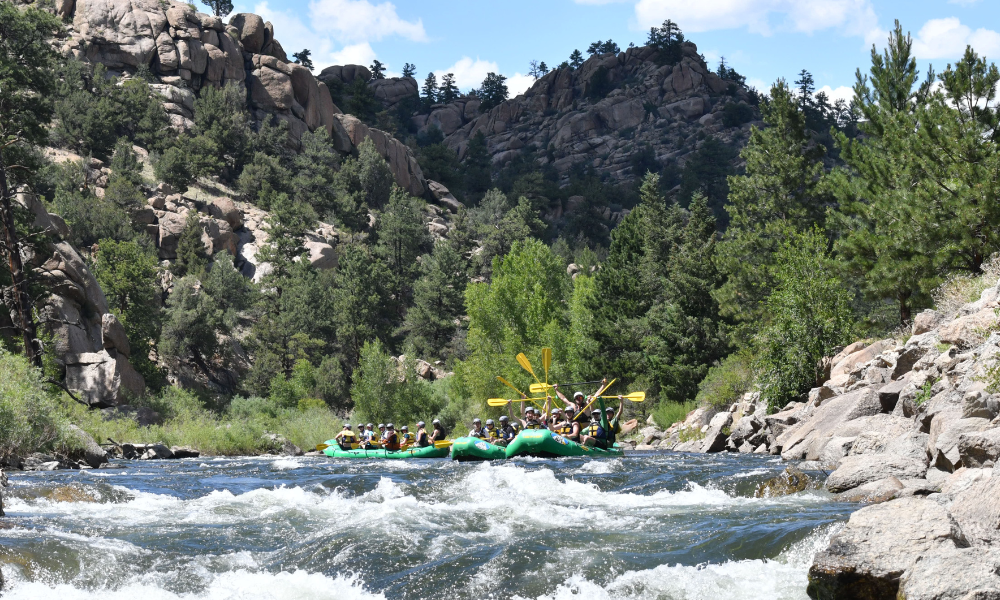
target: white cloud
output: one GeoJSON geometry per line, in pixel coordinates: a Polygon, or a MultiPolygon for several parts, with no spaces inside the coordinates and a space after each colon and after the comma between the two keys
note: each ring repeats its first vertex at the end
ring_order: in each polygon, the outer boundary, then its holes
{"type": "Polygon", "coordinates": [[[496,62],[482,60],[478,58],[474,61],[469,57],[466,56],[457,61],[455,64],[445,69],[436,70],[435,73],[439,82],[444,74],[449,73],[454,74],[456,84],[461,90],[466,90],[479,87],[489,72],[500,72],[499,68],[496,62]]]}
{"type": "Polygon", "coordinates": [[[759,78],[749,77],[746,82],[747,85],[755,89],[760,93],[765,94],[769,94],[770,92],[771,84],[759,78]]]}
{"type": "Polygon", "coordinates": [[[846,86],[840,86],[835,89],[828,85],[820,87],[816,92],[817,94],[821,92],[826,94],[831,105],[839,99],[845,100],[849,104],[854,97],[854,92],[853,88],[846,86]]]}
{"type": "Polygon", "coordinates": [[[346,46],[340,50],[329,54],[329,64],[333,64],[344,65],[348,64],[363,65],[370,65],[376,57],[376,53],[368,43],[364,42],[359,44],[350,45],[346,46]]]}
{"type": "Polygon", "coordinates": [[[848,35],[866,36],[877,27],[877,18],[870,0],[702,0],[695,2],[688,0],[638,0],[635,7],[637,25],[641,29],[660,25],[667,17],[678,23],[684,31],[696,32],[725,29],[746,28],[752,32],[770,36],[773,29],[786,30],[809,33],[830,28],[838,28],[848,35]]]}
{"type": "Polygon", "coordinates": [[[1000,53],[1000,34],[995,31],[982,28],[973,31],[970,27],[963,25],[957,17],[934,19],[927,21],[914,38],[913,50],[916,57],[925,59],[944,58],[957,58],[963,54],[967,45],[971,45],[980,55],[995,56],[1000,53]]]}
{"type": "Polygon", "coordinates": [[[508,87],[509,95],[512,98],[522,94],[533,85],[536,80],[533,76],[516,73],[512,76],[508,77],[506,82],[508,87]]]}
{"type": "Polygon", "coordinates": [[[396,7],[390,2],[374,5],[366,0],[315,0],[309,4],[311,22],[314,28],[321,31],[330,31],[335,38],[342,42],[359,42],[376,40],[395,35],[414,41],[424,41],[428,39],[421,20],[407,21],[400,18],[396,11],[396,7]]]}

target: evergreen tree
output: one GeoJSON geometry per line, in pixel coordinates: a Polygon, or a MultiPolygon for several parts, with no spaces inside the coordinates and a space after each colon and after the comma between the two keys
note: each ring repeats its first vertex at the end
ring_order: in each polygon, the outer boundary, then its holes
{"type": "Polygon", "coordinates": [[[474,197],[478,197],[486,192],[492,184],[492,161],[489,153],[485,136],[481,130],[471,138],[464,162],[465,168],[465,190],[474,197]]]}
{"type": "Polygon", "coordinates": [[[726,209],[730,217],[730,224],[716,254],[720,271],[727,276],[727,281],[714,293],[723,314],[741,323],[754,324],[761,318],[762,302],[773,288],[769,269],[781,241],[795,231],[803,231],[822,221],[826,209],[832,199],[823,179],[823,146],[812,143],[805,128],[805,118],[792,91],[782,79],[771,87],[771,101],[761,108],[767,129],[752,128],[749,142],[740,155],[746,163],[745,175],[729,177],[729,204],[726,209]]]}
{"type": "Polygon", "coordinates": [[[214,15],[218,17],[224,17],[229,15],[234,8],[232,0],[201,0],[203,4],[209,7],[214,15]]]}
{"type": "Polygon", "coordinates": [[[343,166],[336,176],[338,184],[348,197],[343,200],[344,210],[338,216],[350,229],[359,230],[367,226],[367,213],[369,209],[379,210],[389,201],[394,181],[394,177],[385,159],[381,156],[370,138],[366,138],[358,147],[358,155],[345,160],[343,166]]]}
{"type": "Polygon", "coordinates": [[[381,104],[368,84],[363,78],[357,77],[352,83],[347,91],[351,96],[347,103],[347,108],[349,113],[354,115],[366,123],[373,123],[377,112],[381,109],[381,104]]]}
{"type": "Polygon", "coordinates": [[[340,257],[332,291],[332,301],[337,318],[336,335],[343,357],[343,363],[349,372],[357,365],[364,342],[376,339],[389,339],[392,329],[392,299],[387,284],[391,276],[386,264],[366,247],[359,244],[347,244],[340,257]]]}
{"type": "Polygon", "coordinates": [[[371,73],[371,80],[380,80],[385,78],[385,66],[379,61],[375,59],[369,69],[371,73]]]}
{"type": "Polygon", "coordinates": [[[682,59],[682,45],[686,40],[679,26],[668,18],[659,28],[650,28],[647,40],[647,45],[657,50],[657,61],[662,64],[676,64],[682,59]]]}
{"type": "Polygon", "coordinates": [[[425,106],[428,107],[438,102],[438,93],[437,80],[436,76],[433,72],[429,72],[424,82],[422,90],[423,98],[425,106]]]}
{"type": "Polygon", "coordinates": [[[487,74],[479,91],[479,96],[481,100],[480,110],[487,111],[507,100],[509,92],[506,83],[506,77],[492,72],[487,74]]]}
{"type": "Polygon", "coordinates": [[[280,296],[282,292],[281,282],[289,277],[294,260],[305,253],[304,244],[306,231],[316,223],[316,214],[308,204],[283,193],[273,193],[268,203],[270,207],[270,214],[267,218],[268,228],[268,240],[258,251],[258,259],[270,265],[270,270],[265,279],[275,285],[276,293],[280,296]]]}
{"type": "Polygon", "coordinates": [[[189,274],[196,277],[200,275],[208,263],[208,256],[202,238],[205,232],[197,211],[192,210],[188,214],[186,224],[179,237],[177,247],[177,256],[171,267],[171,271],[179,278],[189,274]]]}
{"type": "Polygon", "coordinates": [[[416,67],[411,63],[406,62],[404,65],[402,72],[402,76],[411,78],[415,76],[416,72],[416,67]]]}
{"type": "Polygon", "coordinates": [[[539,63],[538,68],[540,75],[543,76],[547,74],[550,70],[549,68],[544,61],[543,61],[539,63]]]}
{"type": "Polygon", "coordinates": [[[569,64],[572,68],[576,69],[583,65],[583,56],[581,52],[576,48],[571,54],[569,58],[569,64]]]}
{"type": "Polygon", "coordinates": [[[311,51],[308,49],[304,49],[301,51],[293,54],[293,58],[295,63],[300,64],[311,71],[314,69],[314,65],[311,59],[311,51]]]}
{"type": "Polygon", "coordinates": [[[375,254],[383,260],[391,273],[391,278],[387,285],[396,300],[396,305],[400,311],[407,306],[412,295],[412,284],[419,274],[420,265],[418,258],[432,248],[432,239],[424,223],[423,212],[423,202],[410,196],[398,186],[394,186],[389,203],[377,214],[375,229],[375,254]]]}
{"type": "Polygon", "coordinates": [[[341,203],[342,195],[338,186],[337,173],[339,166],[339,155],[334,149],[326,129],[321,127],[314,132],[306,132],[302,134],[300,152],[293,158],[292,170],[295,174],[291,184],[297,199],[310,205],[319,217],[342,214],[345,208],[341,203]]]}
{"type": "Polygon", "coordinates": [[[441,103],[449,103],[459,98],[460,94],[458,87],[455,84],[455,78],[453,73],[447,73],[442,78],[441,84],[438,95],[438,98],[441,103]]]}
{"type": "Polygon", "coordinates": [[[405,322],[401,330],[406,336],[406,344],[418,356],[429,358],[444,358],[446,349],[458,329],[458,323],[464,312],[464,295],[467,279],[468,262],[449,240],[436,243],[431,254],[424,255],[420,263],[421,276],[414,284],[414,301],[407,313],[405,322]]]}
{"type": "MultiPolygon", "coordinates": [[[[841,233],[836,248],[854,273],[863,280],[867,296],[877,298],[890,298],[898,302],[900,322],[910,320],[911,306],[928,303],[928,293],[937,283],[934,255],[937,245],[933,240],[937,228],[914,226],[914,217],[927,207],[914,206],[912,190],[920,185],[910,155],[918,122],[917,109],[925,103],[928,85],[918,86],[919,73],[912,52],[912,38],[905,34],[897,21],[883,55],[872,46],[870,77],[858,71],[855,86],[856,107],[862,118],[858,125],[863,137],[853,141],[842,134],[836,137],[843,159],[854,171],[835,170],[832,179],[838,197],[840,210],[836,215],[836,224],[841,233]]],[[[928,211],[918,217],[936,221],[934,211],[928,211]]]]}
{"type": "Polygon", "coordinates": [[[492,267],[495,257],[501,257],[507,254],[516,242],[526,240],[544,228],[544,223],[538,217],[528,198],[521,196],[515,206],[498,188],[488,191],[478,206],[470,210],[470,219],[476,228],[481,244],[481,251],[477,253],[474,259],[474,268],[476,273],[489,278],[492,273],[492,267]]]}

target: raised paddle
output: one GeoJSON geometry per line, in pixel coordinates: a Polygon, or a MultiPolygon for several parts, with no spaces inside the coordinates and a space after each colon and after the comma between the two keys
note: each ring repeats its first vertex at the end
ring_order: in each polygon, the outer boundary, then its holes
{"type": "Polygon", "coordinates": [[[580,418],[581,415],[586,415],[587,410],[596,400],[599,397],[617,381],[617,379],[613,379],[613,380],[601,388],[592,398],[590,402],[583,407],[578,413],[575,418],[576,419],[580,418]]]}
{"type": "Polygon", "coordinates": [[[492,407],[502,407],[512,402],[516,402],[531,401],[538,407],[538,403],[534,400],[542,400],[542,398],[514,399],[492,398],[487,400],[487,404],[492,407]]]}
{"type": "MultiPolygon", "coordinates": [[[[547,390],[553,387],[551,384],[532,384],[528,387],[531,393],[546,393],[547,390]]],[[[570,383],[563,383],[557,384],[563,387],[570,387],[582,385],[588,385],[602,382],[599,379],[598,381],[590,381],[570,383]]]]}
{"type": "MultiPolygon", "coordinates": [[[[643,402],[645,399],[645,392],[634,392],[629,394],[620,396],[622,399],[626,399],[635,402],[643,402]]],[[[609,399],[616,399],[620,397],[616,395],[615,396],[605,395],[600,398],[609,399]]]]}

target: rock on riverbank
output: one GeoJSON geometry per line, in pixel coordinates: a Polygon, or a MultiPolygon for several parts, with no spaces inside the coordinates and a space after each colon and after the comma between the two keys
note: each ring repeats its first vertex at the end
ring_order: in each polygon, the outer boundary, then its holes
{"type": "Polygon", "coordinates": [[[816,557],[809,574],[809,596],[818,599],[894,600],[1000,598],[1000,476],[994,475],[1000,454],[1000,396],[989,391],[987,381],[1000,351],[1000,334],[994,332],[1000,300],[1000,289],[992,287],[953,315],[926,311],[917,316],[908,339],[856,342],[823,363],[829,368],[825,383],[811,390],[803,402],[793,402],[776,414],[766,415],[766,404],[753,392],[725,410],[700,408],[664,432],[648,426],[639,449],[652,447],[701,452],[721,451],[766,453],[832,470],[824,486],[843,500],[881,503],[860,509],[816,557]]]}

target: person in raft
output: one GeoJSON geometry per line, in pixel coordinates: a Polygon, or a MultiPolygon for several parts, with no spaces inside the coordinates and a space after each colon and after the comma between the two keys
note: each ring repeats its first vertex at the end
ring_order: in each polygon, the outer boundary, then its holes
{"type": "Polygon", "coordinates": [[[499,429],[500,433],[500,437],[496,444],[505,446],[516,437],[517,432],[516,423],[512,423],[507,416],[501,416],[499,429]]]}
{"type": "Polygon", "coordinates": [[[500,440],[501,434],[498,428],[497,428],[493,419],[487,419],[484,431],[485,437],[486,440],[491,443],[496,443],[500,440]]]}
{"type": "Polygon", "coordinates": [[[581,443],[588,446],[606,449],[610,447],[609,439],[611,428],[608,422],[605,410],[603,399],[599,399],[600,407],[592,411],[592,422],[585,428],[581,443]]]}
{"type": "Polygon", "coordinates": [[[469,432],[468,437],[474,437],[482,439],[486,439],[486,435],[481,422],[480,418],[476,417],[473,421],[473,428],[469,432]]]}
{"type": "Polygon", "coordinates": [[[571,404],[566,407],[564,414],[565,418],[555,431],[565,438],[578,443],[580,442],[581,426],[580,422],[575,419],[575,406],[571,404]]]}
{"type": "Polygon", "coordinates": [[[409,446],[413,444],[415,440],[415,436],[409,430],[407,425],[403,425],[401,428],[400,438],[402,446],[409,446]]]}
{"type": "Polygon", "coordinates": [[[430,445],[429,436],[426,430],[425,426],[425,422],[421,421],[417,423],[418,430],[416,437],[416,445],[421,448],[426,447],[430,445]]]}
{"type": "Polygon", "coordinates": [[[619,405],[617,411],[612,407],[605,407],[605,413],[610,427],[608,439],[610,447],[616,442],[617,436],[621,431],[620,419],[623,409],[624,403],[624,399],[622,395],[618,395],[619,405]]]}
{"type": "Polygon", "coordinates": [[[547,421],[547,425],[549,429],[554,431],[558,425],[562,423],[562,410],[557,407],[551,409],[550,415],[547,421]]]}
{"type": "Polygon", "coordinates": [[[336,435],[334,439],[337,441],[342,450],[350,450],[354,447],[351,445],[357,441],[357,437],[351,428],[350,423],[344,425],[343,430],[336,435]]]}
{"type": "Polygon", "coordinates": [[[378,431],[376,435],[376,440],[380,443],[384,443],[386,436],[386,425],[383,423],[378,423],[378,431]]]}
{"type": "Polygon", "coordinates": [[[361,432],[362,440],[362,447],[366,449],[373,448],[374,446],[375,434],[372,423],[367,423],[365,427],[363,432],[361,432]]]}
{"type": "Polygon", "coordinates": [[[443,427],[438,419],[434,419],[432,423],[434,431],[431,435],[430,442],[433,443],[441,441],[445,441],[446,433],[443,427]]]}
{"type": "Polygon", "coordinates": [[[383,447],[388,451],[400,451],[400,442],[399,437],[395,430],[393,423],[389,423],[385,426],[386,430],[383,439],[383,447]]]}

